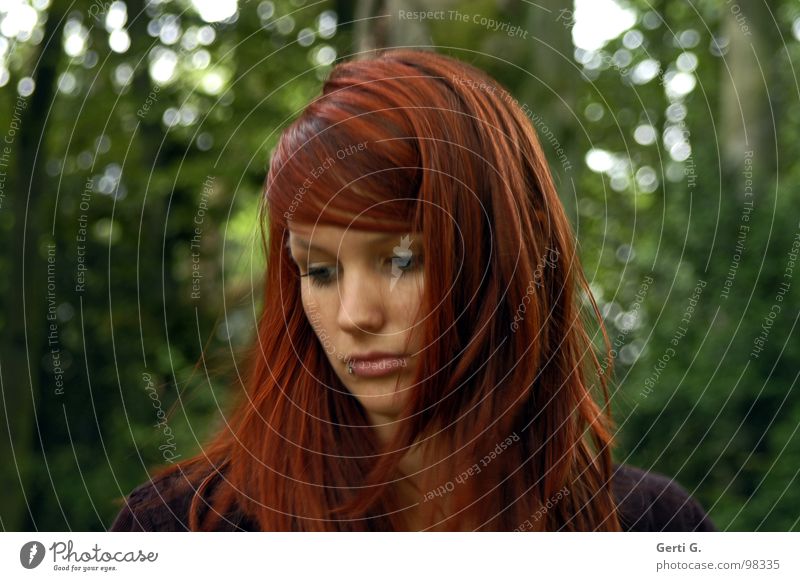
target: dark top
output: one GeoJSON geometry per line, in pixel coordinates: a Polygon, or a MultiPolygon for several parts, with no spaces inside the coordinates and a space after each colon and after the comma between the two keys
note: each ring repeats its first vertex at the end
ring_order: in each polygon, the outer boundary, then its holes
{"type": "MultiPolygon", "coordinates": [[[[624,465],[616,465],[612,480],[612,488],[619,510],[619,518],[623,531],[716,531],[715,527],[698,502],[687,493],[680,485],[663,475],[624,465]]],[[[133,490],[127,498],[124,506],[111,526],[110,531],[188,531],[188,517],[189,507],[194,491],[181,473],[174,473],[166,477],[146,482],[133,490]]],[[[259,530],[256,524],[236,513],[227,516],[219,530],[234,531],[254,531],[259,530]]]]}

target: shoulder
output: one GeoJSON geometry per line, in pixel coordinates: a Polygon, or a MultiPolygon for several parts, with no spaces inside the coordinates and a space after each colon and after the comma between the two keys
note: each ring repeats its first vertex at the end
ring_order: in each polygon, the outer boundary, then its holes
{"type": "Polygon", "coordinates": [[[615,465],[612,480],[612,488],[619,509],[620,521],[623,531],[717,531],[716,527],[705,512],[699,502],[689,495],[687,491],[673,480],[659,473],[645,471],[628,465],[615,465]]]}
{"type": "Polygon", "coordinates": [[[181,472],[171,474],[151,479],[134,488],[124,500],[123,506],[108,531],[188,531],[188,514],[194,489],[181,472]]]}
{"type": "MultiPolygon", "coordinates": [[[[180,470],[166,475],[157,476],[139,485],[124,499],[122,508],[108,530],[120,532],[163,531],[188,531],[190,506],[198,490],[198,483],[191,480],[180,470]]],[[[225,528],[219,530],[246,530],[247,526],[237,514],[232,515],[235,520],[223,519],[225,528]]]]}

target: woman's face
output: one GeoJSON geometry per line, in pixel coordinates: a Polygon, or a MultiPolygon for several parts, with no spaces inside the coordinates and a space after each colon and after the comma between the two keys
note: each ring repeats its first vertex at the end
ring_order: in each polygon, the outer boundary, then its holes
{"type": "Polygon", "coordinates": [[[386,424],[395,419],[409,393],[421,344],[421,325],[417,325],[424,283],[423,279],[421,237],[413,234],[384,233],[327,226],[292,224],[289,230],[289,249],[302,277],[301,295],[304,311],[338,377],[363,406],[382,438],[387,439],[396,426],[386,424]]]}

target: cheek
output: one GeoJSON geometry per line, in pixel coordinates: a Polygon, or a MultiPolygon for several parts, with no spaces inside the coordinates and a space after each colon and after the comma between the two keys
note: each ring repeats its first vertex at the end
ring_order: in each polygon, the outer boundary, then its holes
{"type": "Polygon", "coordinates": [[[414,326],[422,317],[421,306],[422,308],[424,286],[422,276],[413,281],[410,281],[407,287],[403,289],[403,292],[393,297],[392,306],[392,310],[396,317],[402,324],[404,330],[411,331],[414,326]]]}
{"type": "Polygon", "coordinates": [[[304,290],[301,294],[302,305],[307,319],[316,333],[320,340],[325,340],[328,344],[331,340],[331,334],[334,329],[330,326],[336,317],[335,304],[332,304],[330,300],[318,296],[310,290],[304,290]]]}
{"type": "Polygon", "coordinates": [[[305,315],[316,331],[322,319],[322,315],[319,304],[319,301],[314,299],[308,291],[304,290],[301,294],[301,300],[305,315]]]}

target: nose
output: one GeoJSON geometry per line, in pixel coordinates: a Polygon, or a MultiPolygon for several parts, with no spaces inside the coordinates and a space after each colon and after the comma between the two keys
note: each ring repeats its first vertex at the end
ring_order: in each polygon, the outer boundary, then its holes
{"type": "Polygon", "coordinates": [[[343,276],[339,285],[339,297],[340,303],[337,321],[341,329],[351,334],[366,333],[377,333],[384,326],[385,320],[384,302],[379,281],[370,279],[365,275],[350,271],[343,276]]]}

